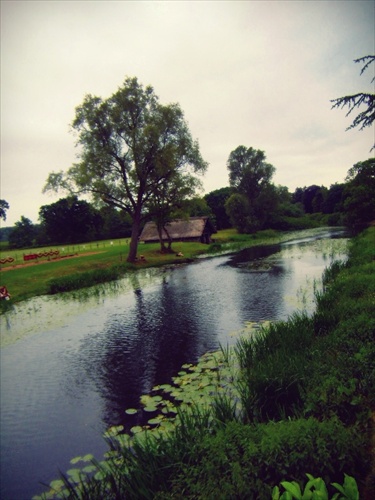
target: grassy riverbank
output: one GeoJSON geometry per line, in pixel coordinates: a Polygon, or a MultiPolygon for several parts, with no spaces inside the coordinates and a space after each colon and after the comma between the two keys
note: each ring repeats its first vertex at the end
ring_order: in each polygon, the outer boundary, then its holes
{"type": "MultiPolygon", "coordinates": [[[[123,434],[121,428],[110,429],[105,436],[111,447],[105,461],[97,464],[90,455],[73,459],[73,466],[63,479],[54,481],[47,498],[61,497],[95,499],[139,498],[160,499],[207,499],[222,498],[271,499],[273,486],[285,480],[306,484],[306,473],[322,477],[332,496],[331,482],[344,483],[344,473],[355,477],[360,490],[360,498],[374,498],[375,489],[374,452],[375,372],[374,319],[375,277],[375,228],[371,228],[352,241],[348,263],[334,263],[324,274],[325,291],[317,295],[317,309],[312,318],[300,313],[285,321],[265,326],[259,330],[249,330],[249,335],[240,339],[234,348],[205,356],[197,366],[185,365],[171,385],[156,387],[152,393],[142,397],[145,412],[150,414],[149,424],[144,428],[134,427],[129,435],[123,434]]],[[[130,415],[137,410],[127,409],[130,415]]]]}
{"type": "Polygon", "coordinates": [[[125,239],[120,240],[93,242],[81,245],[47,248],[15,250],[3,250],[0,256],[1,260],[7,260],[1,267],[0,279],[1,285],[5,285],[11,295],[11,301],[0,301],[0,312],[5,310],[15,303],[36,296],[73,290],[120,278],[126,273],[135,271],[140,268],[153,267],[190,261],[205,253],[235,250],[248,246],[276,243],[306,234],[306,231],[285,232],[265,231],[252,235],[240,235],[234,230],[224,230],[215,234],[215,243],[209,246],[201,243],[188,243],[176,242],[173,246],[174,253],[168,254],[161,254],[159,244],[139,244],[139,260],[134,265],[126,262],[129,241],[125,239]],[[41,255],[36,260],[24,261],[24,255],[33,254],[41,255]],[[58,255],[50,254],[58,251],[58,255]]]}

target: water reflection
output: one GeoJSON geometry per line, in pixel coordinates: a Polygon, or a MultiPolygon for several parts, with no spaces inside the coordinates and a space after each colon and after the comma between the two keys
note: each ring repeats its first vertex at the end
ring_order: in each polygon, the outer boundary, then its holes
{"type": "Polygon", "coordinates": [[[321,247],[317,255],[318,243],[304,243],[299,246],[285,245],[247,251],[231,256],[223,256],[163,270],[149,270],[132,275],[114,285],[97,287],[94,296],[84,292],[49,300],[43,299],[25,305],[7,318],[7,335],[23,336],[20,341],[1,350],[1,454],[1,498],[24,499],[39,491],[38,480],[47,482],[56,477],[58,469],[68,470],[70,457],[91,452],[99,458],[105,447],[100,436],[108,426],[122,424],[128,427],[138,423],[141,416],[126,416],[124,409],[139,406],[139,397],[157,384],[169,382],[185,362],[194,362],[205,352],[219,348],[219,344],[235,343],[233,332],[241,330],[247,321],[284,319],[298,308],[313,309],[313,289],[334,252],[321,247]]]}

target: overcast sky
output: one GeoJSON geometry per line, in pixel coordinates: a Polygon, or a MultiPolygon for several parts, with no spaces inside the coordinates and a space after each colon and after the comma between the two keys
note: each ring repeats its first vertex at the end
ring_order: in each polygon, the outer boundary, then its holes
{"type": "Polygon", "coordinates": [[[121,86],[126,76],[136,76],[142,84],[153,86],[162,103],[178,102],[182,108],[194,139],[199,140],[202,156],[210,165],[203,179],[205,193],[229,185],[226,162],[231,151],[240,145],[263,150],[276,171],[273,182],[287,187],[291,190],[313,184],[329,186],[336,182],[343,182],[349,168],[355,163],[371,157],[370,149],[374,141],[374,129],[344,131],[351,122],[344,110],[331,110],[330,99],[361,91],[373,91],[374,64],[360,77],[361,65],[353,63],[354,59],[374,53],[374,1],[201,1],[1,1],[1,197],[11,205],[4,226],[13,225],[23,215],[37,224],[39,208],[64,196],[41,194],[49,172],[68,169],[76,159],[75,139],[70,131],[75,109],[87,93],[107,98],[121,86]]]}

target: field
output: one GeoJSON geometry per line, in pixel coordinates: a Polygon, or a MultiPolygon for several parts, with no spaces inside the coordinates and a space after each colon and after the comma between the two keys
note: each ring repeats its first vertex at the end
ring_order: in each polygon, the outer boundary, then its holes
{"type": "Polygon", "coordinates": [[[181,243],[173,246],[174,254],[160,254],[158,244],[139,245],[139,259],[136,264],[130,264],[126,262],[129,240],[116,240],[93,242],[84,244],[59,247],[15,250],[6,250],[0,253],[0,261],[9,260],[1,265],[1,284],[6,286],[14,303],[36,295],[42,295],[48,293],[48,283],[53,279],[70,276],[75,276],[82,273],[100,269],[107,269],[115,267],[119,270],[119,276],[123,272],[131,271],[139,267],[155,266],[188,259],[207,250],[207,246],[199,243],[181,243]],[[37,259],[24,261],[24,255],[39,254],[37,259]],[[178,252],[183,253],[183,257],[175,257],[178,252]],[[58,255],[52,254],[58,250],[58,255]]]}

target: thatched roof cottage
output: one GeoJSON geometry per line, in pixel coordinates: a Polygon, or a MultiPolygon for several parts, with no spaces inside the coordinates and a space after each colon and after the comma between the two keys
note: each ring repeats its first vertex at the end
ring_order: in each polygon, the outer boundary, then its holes
{"type": "MultiPolygon", "coordinates": [[[[211,235],[217,232],[209,218],[210,217],[192,217],[188,219],[180,219],[169,222],[166,226],[170,238],[174,241],[195,241],[207,244],[211,242],[211,235]]],[[[159,242],[159,237],[155,222],[147,222],[140,236],[139,240],[144,243],[159,242]]],[[[168,237],[164,230],[162,231],[163,241],[168,241],[168,237]]]]}

